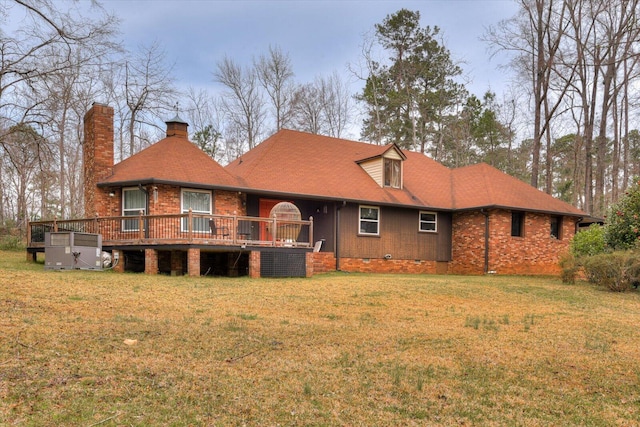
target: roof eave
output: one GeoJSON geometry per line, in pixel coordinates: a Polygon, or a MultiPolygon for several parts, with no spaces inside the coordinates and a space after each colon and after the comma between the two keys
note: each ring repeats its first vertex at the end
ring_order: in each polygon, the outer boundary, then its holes
{"type": "Polygon", "coordinates": [[[545,214],[560,215],[581,218],[588,216],[586,213],[580,213],[563,211],[551,210],[537,209],[504,205],[492,204],[494,205],[481,205],[462,208],[453,209],[454,212],[466,212],[482,210],[494,209],[509,210],[545,214]]]}
{"type": "Polygon", "coordinates": [[[134,186],[151,184],[154,185],[173,185],[183,187],[202,189],[216,189],[234,191],[246,191],[243,187],[239,186],[219,185],[215,184],[168,180],[152,178],[141,178],[143,179],[128,180],[109,182],[101,182],[97,184],[97,187],[101,188],[134,186]]]}

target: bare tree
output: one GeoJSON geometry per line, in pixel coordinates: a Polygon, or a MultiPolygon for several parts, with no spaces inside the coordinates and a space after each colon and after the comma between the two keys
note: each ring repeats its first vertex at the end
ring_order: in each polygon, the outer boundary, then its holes
{"type": "Polygon", "coordinates": [[[173,65],[166,65],[166,55],[157,41],[148,46],[141,46],[138,52],[124,63],[124,95],[128,109],[129,156],[137,152],[136,145],[136,135],[142,147],[151,141],[145,141],[143,137],[144,133],[139,129],[143,125],[154,127],[157,119],[163,120],[164,116],[173,110],[177,100],[178,93],[174,86],[174,78],[172,74],[173,65]]]}
{"type": "Polygon", "coordinates": [[[347,86],[335,70],[329,77],[320,79],[316,81],[319,91],[319,95],[325,122],[326,128],[324,133],[337,138],[341,137],[350,122],[351,96],[347,86]]]}
{"type": "Polygon", "coordinates": [[[269,99],[272,105],[276,132],[286,126],[290,123],[292,113],[292,102],[294,94],[294,87],[292,79],[294,75],[289,56],[283,52],[279,47],[271,47],[270,45],[268,55],[261,55],[258,60],[254,62],[255,69],[258,80],[266,92],[269,99]]]}
{"type": "Polygon", "coordinates": [[[262,128],[265,117],[264,107],[265,103],[259,88],[259,80],[254,69],[244,69],[226,55],[217,65],[217,69],[213,74],[214,80],[224,86],[226,90],[222,96],[222,106],[230,121],[229,126],[234,129],[235,138],[246,140],[249,150],[256,146],[262,133],[262,128]]]}
{"type": "MultiPolygon", "coordinates": [[[[540,168],[540,157],[542,149],[542,141],[546,136],[546,152],[549,153],[552,139],[551,126],[563,101],[563,97],[572,81],[573,70],[563,70],[563,78],[557,79],[558,70],[555,66],[567,29],[567,22],[565,11],[565,2],[556,0],[520,0],[520,11],[515,17],[501,22],[496,26],[489,28],[483,39],[489,43],[494,52],[503,50],[515,53],[510,66],[528,81],[533,104],[534,115],[532,150],[531,175],[531,185],[537,188],[539,184],[540,168]],[[553,91],[555,83],[557,87],[553,91]]],[[[547,167],[546,192],[552,192],[550,158],[547,158],[547,167]]]]}
{"type": "Polygon", "coordinates": [[[219,118],[218,108],[213,97],[205,90],[201,90],[197,91],[193,88],[189,88],[186,97],[187,101],[187,105],[185,110],[188,114],[187,119],[191,128],[191,138],[200,148],[214,159],[219,162],[223,160],[225,153],[222,137],[220,130],[222,127],[219,118]]]}
{"type": "Polygon", "coordinates": [[[300,86],[296,92],[295,101],[295,127],[299,130],[315,134],[321,134],[323,127],[323,106],[321,100],[320,90],[316,84],[312,83],[308,83],[300,86]]]}

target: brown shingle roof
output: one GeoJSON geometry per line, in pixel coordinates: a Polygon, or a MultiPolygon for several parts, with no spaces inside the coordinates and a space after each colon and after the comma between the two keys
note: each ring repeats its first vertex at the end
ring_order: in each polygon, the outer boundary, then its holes
{"type": "Polygon", "coordinates": [[[565,202],[536,189],[528,184],[500,171],[486,163],[482,163],[452,170],[452,183],[455,190],[453,200],[454,208],[462,210],[483,207],[500,207],[581,216],[587,215],[584,212],[565,202]]]}
{"type": "Polygon", "coordinates": [[[238,176],[244,187],[267,192],[301,196],[408,206],[431,206],[446,209],[451,203],[448,184],[449,170],[438,163],[423,156],[421,163],[421,174],[416,174],[413,165],[416,161],[413,155],[404,162],[404,189],[381,188],[357,162],[386,152],[389,148],[364,143],[288,130],[281,130],[247,153],[226,167],[229,172],[238,176]],[[425,184],[434,191],[425,191],[421,187],[425,184]]]}
{"type": "Polygon", "coordinates": [[[582,216],[584,212],[541,191],[486,164],[482,164],[451,170],[422,154],[403,150],[406,159],[403,164],[403,189],[381,188],[357,162],[381,155],[390,148],[358,142],[288,130],[281,130],[225,168],[238,177],[243,187],[265,193],[404,206],[450,210],[461,210],[485,207],[501,207],[582,216]]]}
{"type": "Polygon", "coordinates": [[[163,139],[119,163],[114,166],[113,175],[97,184],[101,186],[117,185],[121,186],[142,183],[168,183],[182,185],[190,185],[197,187],[238,188],[238,183],[237,179],[200,149],[186,138],[182,137],[171,136],[163,139]]]}

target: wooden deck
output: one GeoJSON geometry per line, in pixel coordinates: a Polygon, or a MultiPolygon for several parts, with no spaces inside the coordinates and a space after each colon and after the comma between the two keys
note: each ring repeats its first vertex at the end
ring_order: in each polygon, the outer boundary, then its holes
{"type": "Polygon", "coordinates": [[[45,232],[55,232],[68,231],[100,234],[102,238],[102,247],[109,248],[133,246],[184,245],[199,245],[224,246],[245,248],[250,247],[277,247],[309,249],[313,247],[313,220],[279,220],[275,218],[264,218],[245,216],[213,215],[202,215],[189,212],[184,214],[123,216],[115,217],[100,217],[68,220],[36,221],[28,223],[27,249],[30,253],[45,251],[45,232]]]}

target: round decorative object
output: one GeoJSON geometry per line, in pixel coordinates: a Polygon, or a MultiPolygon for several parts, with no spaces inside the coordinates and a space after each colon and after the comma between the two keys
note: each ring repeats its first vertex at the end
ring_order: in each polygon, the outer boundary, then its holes
{"type": "MultiPolygon", "coordinates": [[[[271,209],[269,217],[276,220],[276,240],[283,241],[287,243],[294,243],[298,238],[301,228],[301,224],[296,222],[301,220],[301,214],[298,208],[293,203],[287,202],[279,202],[271,209]]],[[[269,225],[269,231],[272,232],[273,225],[269,225]]]]}

